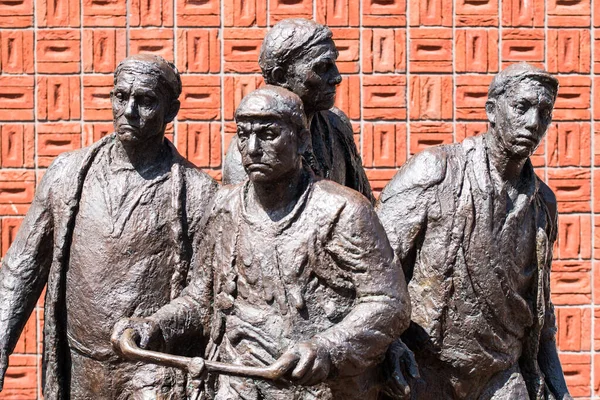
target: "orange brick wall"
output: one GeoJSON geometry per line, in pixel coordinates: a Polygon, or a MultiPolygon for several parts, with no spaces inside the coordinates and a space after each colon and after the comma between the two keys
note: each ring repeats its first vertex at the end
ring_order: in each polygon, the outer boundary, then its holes
{"type": "MultiPolygon", "coordinates": [[[[338,91],[337,104],[352,119],[365,166],[375,189],[380,190],[409,155],[434,144],[456,141],[486,129],[484,106],[488,85],[494,73],[510,63],[523,60],[539,65],[558,75],[561,84],[552,127],[534,159],[538,172],[557,193],[560,211],[560,229],[552,282],[559,326],[558,342],[568,383],[575,397],[590,398],[600,393],[600,291],[600,237],[600,184],[596,166],[600,166],[600,137],[600,104],[591,104],[600,94],[600,47],[593,26],[600,25],[600,0],[340,0],[39,0],[0,0],[0,239],[2,255],[6,251],[33,196],[36,181],[57,154],[89,144],[112,130],[109,96],[115,64],[130,53],[155,52],[175,62],[183,74],[182,108],[170,133],[183,154],[219,179],[222,156],[234,131],[233,112],[243,95],[262,83],[257,63],[258,50],[267,27],[288,16],[313,18],[332,27],[340,55],[338,65],[345,78],[338,91]]],[[[39,308],[31,319],[12,359],[2,399],[33,399],[39,397],[41,314],[39,308]]]]}

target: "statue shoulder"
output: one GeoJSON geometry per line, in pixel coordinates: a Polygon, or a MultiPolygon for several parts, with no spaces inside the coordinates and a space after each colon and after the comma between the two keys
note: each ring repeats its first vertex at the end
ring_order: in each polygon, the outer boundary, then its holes
{"type": "Polygon", "coordinates": [[[353,134],[352,126],[350,121],[346,114],[341,110],[336,107],[333,107],[328,110],[322,111],[321,115],[326,118],[330,126],[343,135],[352,138],[353,134]]]}
{"type": "Polygon", "coordinates": [[[428,148],[414,155],[403,165],[392,179],[386,186],[381,194],[380,201],[385,201],[386,199],[404,191],[419,187],[424,189],[439,184],[446,176],[448,157],[456,145],[445,145],[428,148]]]}
{"type": "Polygon", "coordinates": [[[315,183],[315,193],[312,197],[316,197],[317,203],[321,207],[327,209],[327,212],[333,215],[337,213],[341,209],[358,211],[356,210],[371,209],[372,211],[373,207],[369,200],[363,195],[355,190],[337,183],[333,181],[325,179],[318,179],[315,183]]]}

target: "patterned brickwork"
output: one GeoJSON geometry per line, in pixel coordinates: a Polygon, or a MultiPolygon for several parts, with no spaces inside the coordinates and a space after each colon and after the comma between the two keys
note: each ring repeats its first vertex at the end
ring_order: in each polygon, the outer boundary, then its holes
{"type": "MultiPolygon", "coordinates": [[[[338,90],[337,105],[350,117],[369,177],[377,193],[410,155],[432,145],[454,142],[486,130],[484,105],[491,76],[510,63],[527,60],[558,75],[561,84],[552,125],[545,140],[533,159],[539,175],[554,189],[559,202],[560,228],[553,267],[552,288],[559,328],[557,337],[567,381],[575,398],[600,397],[600,30],[600,0],[325,0],[0,0],[0,248],[5,254],[32,199],[37,182],[56,155],[88,145],[112,130],[109,95],[114,67],[126,55],[149,51],[175,61],[183,75],[182,107],[177,121],[168,132],[182,153],[219,180],[223,155],[235,130],[232,113],[244,95],[262,84],[256,59],[265,31],[279,20],[290,17],[309,17],[331,26],[340,54],[338,64],[344,78],[338,90]]],[[[40,399],[40,346],[42,319],[41,300],[13,354],[2,399],[40,399]]]]}

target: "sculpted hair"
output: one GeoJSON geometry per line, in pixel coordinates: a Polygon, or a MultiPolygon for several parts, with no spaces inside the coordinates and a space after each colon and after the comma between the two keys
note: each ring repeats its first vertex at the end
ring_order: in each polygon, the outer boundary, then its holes
{"type": "Polygon", "coordinates": [[[116,85],[118,77],[124,71],[135,73],[142,73],[157,77],[158,81],[171,97],[171,101],[178,99],[182,91],[182,85],[180,75],[178,70],[174,64],[157,55],[145,54],[137,54],[129,57],[120,62],[115,71],[114,76],[114,84],[116,85]]]}
{"type": "Polygon", "coordinates": [[[521,63],[513,64],[506,68],[496,75],[489,86],[488,95],[488,99],[496,99],[516,84],[526,79],[532,79],[541,83],[551,91],[553,96],[553,100],[556,100],[557,93],[559,84],[557,79],[546,71],[535,67],[527,63],[523,62],[521,63]]]}
{"type": "Polygon", "coordinates": [[[262,44],[259,57],[259,65],[266,83],[271,84],[277,84],[271,79],[273,70],[278,67],[282,68],[284,72],[287,72],[289,65],[295,60],[301,57],[314,46],[332,38],[332,33],[329,28],[314,21],[306,19],[299,18],[295,19],[286,19],[276,24],[272,29],[267,32],[262,44]]]}
{"type": "Polygon", "coordinates": [[[240,117],[249,116],[266,115],[270,114],[279,116],[288,122],[299,132],[303,130],[308,130],[308,124],[302,100],[294,93],[284,88],[271,85],[267,85],[253,91],[243,98],[235,113],[236,122],[240,117]]]}

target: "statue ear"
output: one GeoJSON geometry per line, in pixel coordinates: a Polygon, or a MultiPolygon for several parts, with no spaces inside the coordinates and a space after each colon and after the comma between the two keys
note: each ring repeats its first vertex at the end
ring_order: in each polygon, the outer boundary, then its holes
{"type": "Polygon", "coordinates": [[[485,106],[487,117],[489,121],[491,124],[495,124],[496,120],[496,103],[495,99],[488,99],[485,106]]]}
{"type": "Polygon", "coordinates": [[[168,123],[173,121],[177,114],[180,108],[180,101],[178,100],[173,100],[170,105],[169,109],[166,114],[165,117],[165,123],[168,123]]]}
{"type": "Polygon", "coordinates": [[[307,129],[302,129],[302,131],[298,133],[298,154],[302,155],[303,154],[309,150],[312,146],[310,131],[307,129]]]}
{"type": "Polygon", "coordinates": [[[278,85],[285,83],[285,73],[282,67],[275,67],[271,72],[271,78],[274,83],[278,85]]]}

